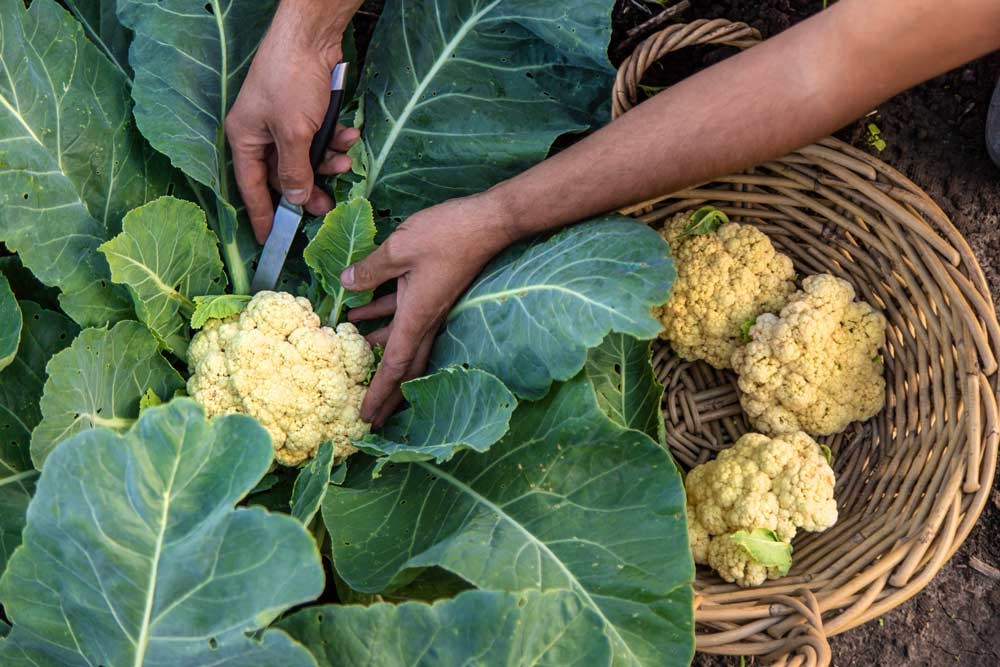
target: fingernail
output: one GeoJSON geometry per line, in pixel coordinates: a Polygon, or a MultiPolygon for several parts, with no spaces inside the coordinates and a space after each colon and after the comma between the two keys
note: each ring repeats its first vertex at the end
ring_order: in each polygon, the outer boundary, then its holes
{"type": "Polygon", "coordinates": [[[350,266],[343,271],[340,277],[341,284],[348,289],[354,285],[354,267],[350,266]]]}
{"type": "Polygon", "coordinates": [[[361,419],[365,422],[370,424],[374,418],[374,410],[364,410],[361,414],[361,419]]]}
{"type": "Polygon", "coordinates": [[[293,204],[300,205],[305,204],[308,198],[308,191],[304,189],[292,189],[284,193],[286,200],[293,204]]]}

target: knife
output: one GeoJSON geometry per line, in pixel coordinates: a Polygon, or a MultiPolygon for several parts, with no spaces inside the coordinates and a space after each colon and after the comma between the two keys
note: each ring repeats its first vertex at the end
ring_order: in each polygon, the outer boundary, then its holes
{"type": "MultiPolygon", "coordinates": [[[[289,202],[282,196],[275,210],[272,228],[264,245],[250,288],[252,294],[266,290],[273,290],[276,286],[287,257],[291,245],[300,225],[303,215],[302,207],[289,202]]],[[[310,148],[310,162],[314,172],[320,164],[335,130],[342,103],[348,63],[341,62],[336,65],[331,75],[330,84],[330,100],[322,125],[312,141],[310,148]]]]}

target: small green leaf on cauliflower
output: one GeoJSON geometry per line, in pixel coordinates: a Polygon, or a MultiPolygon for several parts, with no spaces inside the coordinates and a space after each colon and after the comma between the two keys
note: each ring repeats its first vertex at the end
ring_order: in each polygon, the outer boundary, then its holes
{"type": "Polygon", "coordinates": [[[774,569],[779,576],[784,576],[790,570],[792,563],[792,546],[787,542],[780,540],[774,531],[766,529],[756,529],[752,531],[741,530],[730,534],[729,539],[746,549],[755,561],[770,569],[774,569]]]}
{"type": "Polygon", "coordinates": [[[669,340],[674,351],[685,360],[704,360],[717,368],[730,368],[733,353],[743,342],[742,326],[762,313],[779,311],[794,290],[794,268],[790,258],[776,251],[767,236],[751,225],[728,222],[720,211],[702,208],[692,214],[680,213],[667,223],[661,234],[670,245],[677,273],[670,301],[653,313],[664,325],[663,337],[669,340]]]}
{"type": "Polygon", "coordinates": [[[780,541],[772,531],[755,530],[750,533],[743,531],[718,537],[712,540],[708,553],[708,564],[726,581],[745,587],[758,586],[768,579],[774,579],[785,575],[791,564],[791,544],[780,541]],[[774,541],[769,545],[765,544],[768,538],[759,536],[774,536],[774,541]],[[769,565],[769,561],[778,560],[779,565],[769,565]],[[787,565],[783,562],[782,556],[787,557],[787,565]],[[758,556],[764,556],[766,560],[761,560],[758,556]]]}
{"type": "Polygon", "coordinates": [[[843,431],[851,422],[866,420],[880,411],[885,403],[885,384],[880,350],[885,344],[886,319],[864,301],[854,301],[855,291],[848,282],[827,274],[806,277],[801,291],[796,292],[778,315],[762,314],[751,329],[752,340],[733,355],[733,368],[737,372],[742,406],[754,428],[764,433],[777,434],[801,430],[814,435],[827,435],[843,431]]]}
{"type": "Polygon", "coordinates": [[[723,224],[729,223],[729,219],[727,215],[713,206],[704,206],[690,214],[687,225],[678,237],[678,239],[690,236],[703,235],[709,234],[714,232],[723,224]]]}
{"type": "Polygon", "coordinates": [[[336,330],[322,326],[308,299],[281,292],[260,292],[254,296],[240,313],[223,319],[209,319],[192,340],[189,350],[190,377],[187,392],[204,407],[209,416],[238,413],[254,417],[270,432],[276,460],[283,465],[298,465],[314,456],[322,442],[332,440],[337,462],[358,451],[350,441],[362,439],[370,427],[360,419],[360,407],[366,391],[365,385],[375,360],[370,346],[352,324],[342,322],[336,330]]]}

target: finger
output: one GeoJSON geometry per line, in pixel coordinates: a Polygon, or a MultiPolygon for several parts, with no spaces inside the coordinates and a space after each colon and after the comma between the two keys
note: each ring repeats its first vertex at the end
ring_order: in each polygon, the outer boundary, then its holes
{"type": "Polygon", "coordinates": [[[323,161],[317,168],[317,173],[324,175],[334,175],[348,172],[351,168],[352,164],[351,158],[344,154],[331,151],[327,151],[324,155],[323,161]]]}
{"type": "Polygon", "coordinates": [[[351,309],[348,313],[348,321],[355,322],[371,320],[389,316],[396,311],[397,296],[396,292],[383,296],[367,304],[351,309]]]}
{"type": "MultiPolygon", "coordinates": [[[[404,377],[403,382],[419,377],[424,373],[433,347],[434,337],[434,328],[425,336],[408,371],[404,377]]],[[[398,388],[382,405],[377,412],[373,422],[374,427],[380,427],[395,411],[402,399],[402,392],[398,388]]]]}
{"type": "Polygon", "coordinates": [[[277,164],[277,174],[281,192],[291,204],[304,205],[309,201],[313,186],[313,172],[309,159],[309,149],[314,130],[306,123],[300,122],[276,128],[277,164]]]}
{"type": "MultiPolygon", "coordinates": [[[[239,130],[233,130],[230,136],[233,158],[234,174],[242,200],[245,204],[255,236],[259,244],[265,242],[270,231],[273,218],[273,205],[268,185],[268,171],[264,146],[245,147],[239,144],[239,130]]],[[[231,126],[227,123],[227,134],[231,126]]]]}
{"type": "Polygon", "coordinates": [[[405,266],[395,250],[398,241],[394,241],[391,235],[387,240],[366,258],[348,267],[341,273],[340,280],[344,288],[350,291],[361,291],[373,289],[391,279],[399,277],[405,270],[405,266]]]}
{"type": "Polygon", "coordinates": [[[391,331],[391,325],[382,327],[364,337],[369,344],[373,348],[377,346],[385,347],[388,341],[391,331]]]}
{"type": "Polygon", "coordinates": [[[360,130],[352,127],[348,127],[338,124],[333,137],[329,145],[329,149],[333,151],[342,153],[347,151],[360,137],[360,130]]]}
{"type": "Polygon", "coordinates": [[[398,313],[393,322],[382,360],[369,386],[362,406],[361,415],[363,420],[370,423],[381,407],[398,387],[411,367],[423,338],[428,323],[405,313],[398,313]]]}
{"type": "Polygon", "coordinates": [[[378,408],[375,416],[371,422],[372,429],[376,429],[382,427],[387,420],[395,411],[403,399],[401,389],[397,388],[392,393],[378,408]]]}
{"type": "Polygon", "coordinates": [[[317,186],[312,189],[309,199],[304,207],[308,212],[314,215],[319,216],[324,215],[334,208],[334,203],[331,197],[324,191],[322,187],[317,186]]]}

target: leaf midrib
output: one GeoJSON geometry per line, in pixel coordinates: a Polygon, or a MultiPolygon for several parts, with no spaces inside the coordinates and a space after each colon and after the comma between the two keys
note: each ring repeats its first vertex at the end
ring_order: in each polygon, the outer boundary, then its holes
{"type": "Polygon", "coordinates": [[[545,554],[569,580],[571,589],[597,614],[604,623],[613,643],[623,648],[634,663],[640,662],[616,628],[580,581],[551,550],[545,542],[539,539],[500,507],[465,483],[436,466],[419,461],[412,464],[422,468],[431,474],[451,484],[457,489],[498,516],[502,520],[512,526],[545,554]]]}
{"type": "Polygon", "coordinates": [[[160,526],[153,553],[149,577],[147,581],[147,593],[140,632],[136,647],[134,667],[142,667],[149,640],[152,611],[154,603],[159,563],[165,538],[171,498],[171,494],[180,462],[180,455],[174,455],[174,461],[169,480],[163,491],[163,507],[160,518],[160,526]]]}
{"type": "MultiPolygon", "coordinates": [[[[390,131],[378,154],[372,162],[368,173],[366,189],[366,196],[370,196],[373,188],[390,151],[395,143],[423,94],[453,53],[468,34],[482,18],[500,4],[500,0],[494,0],[490,4],[474,14],[462,24],[451,40],[446,43],[443,50],[416,88],[399,115],[394,121],[390,131]]],[[[405,7],[400,7],[401,15],[405,17],[405,7]]]]}

